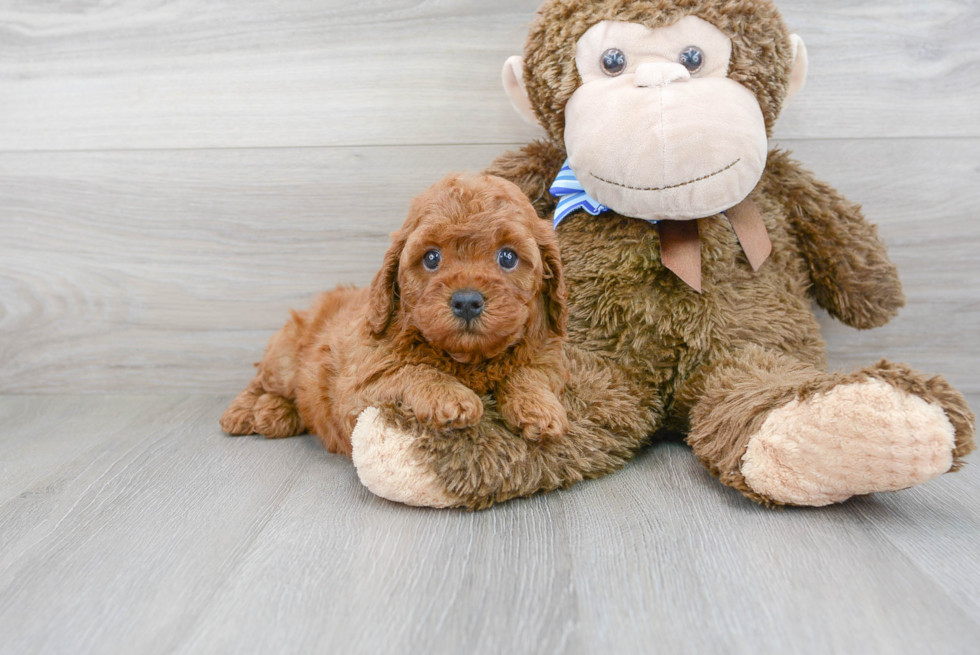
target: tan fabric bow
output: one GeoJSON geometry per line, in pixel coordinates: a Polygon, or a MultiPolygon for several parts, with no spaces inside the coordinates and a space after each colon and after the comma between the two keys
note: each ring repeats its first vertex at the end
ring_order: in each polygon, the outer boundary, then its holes
{"type": "MultiPolygon", "coordinates": [[[[698,220],[675,221],[670,219],[657,222],[661,247],[661,259],[664,265],[690,286],[700,293],[702,288],[701,259],[698,220]]],[[[730,223],[753,269],[757,271],[771,254],[772,246],[768,233],[757,206],[749,197],[736,206],[724,212],[730,223]]]]}

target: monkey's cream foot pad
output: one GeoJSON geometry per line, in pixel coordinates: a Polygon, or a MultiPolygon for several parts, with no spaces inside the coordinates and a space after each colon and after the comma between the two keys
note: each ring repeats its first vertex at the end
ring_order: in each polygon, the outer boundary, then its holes
{"type": "Polygon", "coordinates": [[[929,480],[949,470],[952,466],[955,437],[954,428],[941,408],[879,380],[843,385],[803,400],[795,400],[771,413],[758,432],[751,438],[742,462],[741,470],[747,484],[758,493],[778,502],[799,505],[820,506],[842,501],[854,495],[903,489],[929,480]]]}
{"type": "Polygon", "coordinates": [[[352,459],[361,482],[373,493],[386,499],[409,505],[441,508],[459,506],[461,502],[446,490],[430,469],[419,461],[412,447],[414,438],[411,434],[386,424],[377,408],[372,407],[363,411],[359,416],[352,435],[352,459]]]}

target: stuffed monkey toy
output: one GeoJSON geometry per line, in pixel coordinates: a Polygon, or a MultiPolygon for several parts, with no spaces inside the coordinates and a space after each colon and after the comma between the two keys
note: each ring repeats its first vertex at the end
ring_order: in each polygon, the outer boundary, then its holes
{"type": "Polygon", "coordinates": [[[572,377],[562,397],[572,428],[565,438],[532,441],[510,430],[488,397],[483,420],[468,428],[440,431],[425,428],[395,407],[370,408],[360,416],[353,440],[353,459],[362,481],[376,494],[408,504],[475,508],[601,476],[619,468],[662,430],[682,431],[697,457],[723,483],[764,505],[827,505],[860,494],[905,489],[957,468],[973,447],[974,417],[961,394],[940,377],[921,374],[906,365],[883,361],[850,373],[829,373],[811,298],[845,324],[864,330],[885,324],[905,302],[896,270],[860,209],[767,142],[781,107],[804,83],[807,58],[802,40],[790,34],[770,0],[546,0],[531,28],[523,57],[512,57],[504,67],[504,84],[520,114],[544,127],[548,137],[498,158],[486,171],[515,182],[557,231],[563,258],[569,308],[567,357],[572,377]]]}

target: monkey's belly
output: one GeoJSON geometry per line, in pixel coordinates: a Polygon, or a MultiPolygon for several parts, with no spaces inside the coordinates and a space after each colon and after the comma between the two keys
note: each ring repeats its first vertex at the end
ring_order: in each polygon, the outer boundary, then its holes
{"type": "Polygon", "coordinates": [[[819,367],[825,366],[825,345],[806,294],[808,279],[803,259],[778,218],[766,217],[775,252],[757,272],[752,270],[730,226],[719,216],[700,220],[703,288],[699,294],[661,264],[657,231],[650,223],[610,214],[597,217],[575,215],[558,228],[568,292],[570,341],[576,346],[594,352],[626,369],[642,387],[654,387],[668,396],[701,367],[750,343],[783,352],[819,367]]]}

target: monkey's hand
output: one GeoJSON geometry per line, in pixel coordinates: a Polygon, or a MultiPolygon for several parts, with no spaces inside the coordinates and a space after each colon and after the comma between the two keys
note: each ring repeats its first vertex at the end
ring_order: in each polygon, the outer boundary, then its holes
{"type": "Polygon", "coordinates": [[[462,501],[449,491],[418,447],[420,440],[408,425],[397,425],[391,421],[386,421],[378,407],[371,407],[360,413],[352,435],[352,459],[361,482],[375,494],[384,498],[409,505],[444,508],[462,505],[462,501]]]}
{"type": "Polygon", "coordinates": [[[865,220],[859,206],[849,201],[833,188],[817,180],[784,152],[773,150],[769,155],[767,167],[762,183],[766,192],[783,203],[791,230],[808,265],[812,284],[811,293],[819,305],[845,324],[861,330],[885,325],[906,303],[897,271],[889,259],[884,245],[878,237],[876,227],[865,220]]]}

